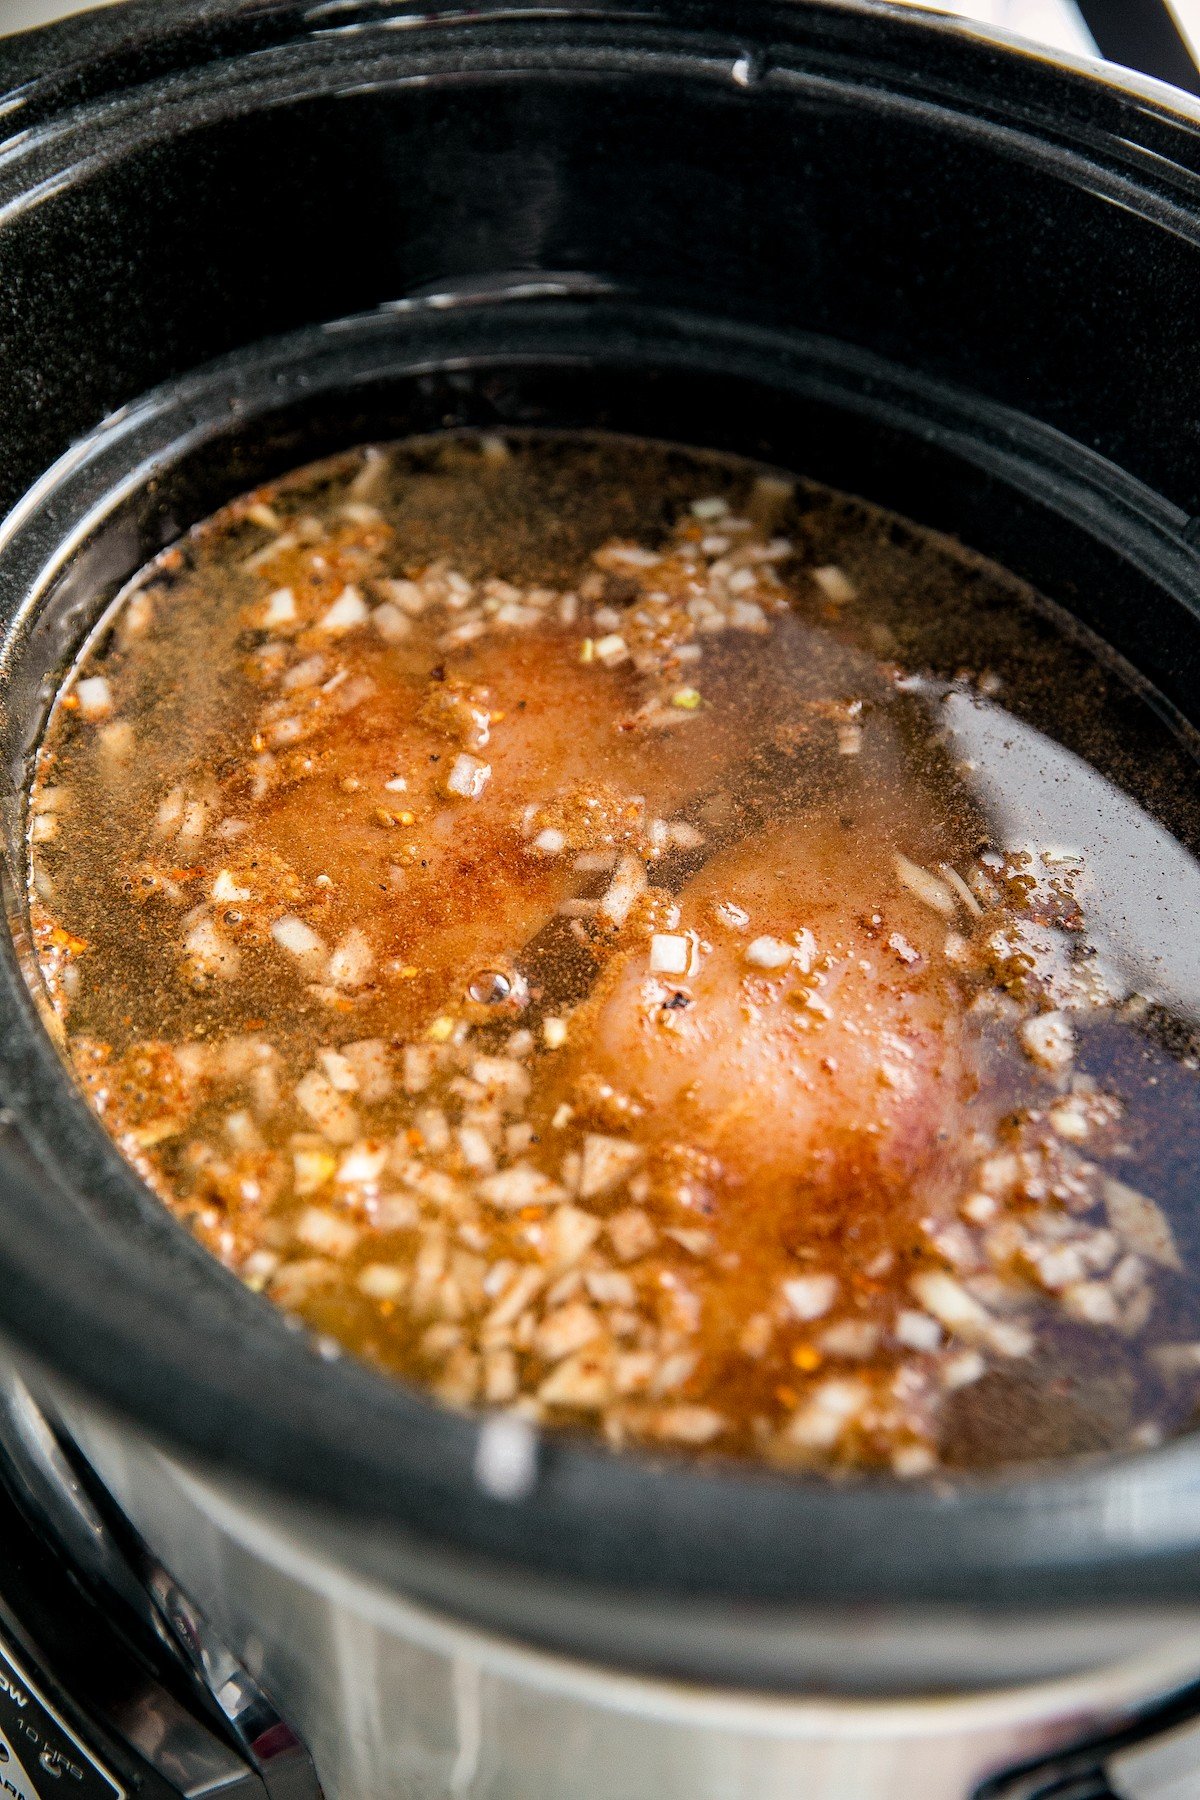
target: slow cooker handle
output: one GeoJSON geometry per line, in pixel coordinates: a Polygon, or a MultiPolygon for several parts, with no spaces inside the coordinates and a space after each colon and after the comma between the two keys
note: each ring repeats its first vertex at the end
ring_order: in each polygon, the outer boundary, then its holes
{"type": "Polygon", "coordinates": [[[1200,72],[1167,0],[1076,0],[1078,9],[1104,58],[1200,95],[1200,72]]]}

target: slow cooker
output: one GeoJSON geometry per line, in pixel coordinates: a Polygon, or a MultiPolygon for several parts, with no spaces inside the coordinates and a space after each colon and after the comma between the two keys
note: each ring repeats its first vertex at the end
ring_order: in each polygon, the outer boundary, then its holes
{"type": "Polygon", "coordinates": [[[961,1800],[965,1795],[1181,1798],[1200,1791],[1200,1456],[1195,1436],[1143,1453],[947,1483],[823,1483],[607,1450],[500,1418],[460,1416],[327,1350],[238,1284],[171,1221],[114,1149],[63,1069],[29,983],[22,869],[28,766],[57,676],[101,608],[143,561],[237,491],[353,442],[451,426],[584,425],[746,452],[867,496],[996,557],[1102,636],[1173,709],[1200,724],[1200,109],[1178,91],[869,0],[285,0],[137,0],[0,47],[0,818],[7,913],[0,939],[0,1785],[13,1800],[165,1793],[487,1800],[961,1800]]]}

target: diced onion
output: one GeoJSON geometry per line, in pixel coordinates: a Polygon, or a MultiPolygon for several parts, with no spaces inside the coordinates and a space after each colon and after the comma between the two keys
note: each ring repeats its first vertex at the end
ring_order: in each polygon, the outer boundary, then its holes
{"type": "Polygon", "coordinates": [[[305,1149],[297,1149],[293,1154],[293,1184],[296,1195],[302,1197],[316,1191],[331,1179],[336,1169],[336,1159],[332,1153],[324,1149],[305,1149]]]}
{"type": "Polygon", "coordinates": [[[894,1329],[897,1342],[910,1349],[927,1352],[935,1351],[941,1343],[943,1334],[940,1323],[928,1314],[912,1309],[902,1309],[897,1316],[894,1329]]]}
{"type": "Polygon", "coordinates": [[[1074,1054],[1074,1033],[1069,1021],[1062,1012],[1052,1011],[1023,1022],[1019,1032],[1022,1045],[1031,1060],[1052,1072],[1062,1071],[1071,1064],[1074,1054]]]}
{"type": "Polygon", "coordinates": [[[1162,1210],[1152,1199],[1114,1178],[1106,1178],[1103,1188],[1108,1219],[1112,1227],[1131,1249],[1163,1266],[1179,1271],[1183,1266],[1170,1224],[1162,1210]]]}
{"type": "Polygon", "coordinates": [[[644,1156],[642,1147],[624,1140],[600,1134],[587,1134],[584,1139],[579,1166],[578,1191],[581,1198],[590,1199],[609,1192],[620,1184],[644,1156]]]}
{"type": "Polygon", "coordinates": [[[811,1321],[825,1316],[831,1308],[837,1295],[839,1283],[835,1275],[825,1273],[795,1277],[784,1282],[782,1286],[784,1297],[793,1315],[803,1321],[811,1321]]]}
{"type": "Polygon", "coordinates": [[[357,1092],[359,1085],[357,1076],[349,1060],[338,1051],[326,1048],[318,1051],[318,1060],[332,1084],[339,1092],[357,1092]]]}
{"type": "Polygon", "coordinates": [[[768,935],[763,935],[751,941],[745,948],[745,960],[754,967],[769,970],[775,970],[784,967],[792,961],[795,953],[794,947],[778,939],[768,935]]]}
{"type": "Polygon", "coordinates": [[[788,1440],[806,1449],[825,1450],[832,1448],[869,1399],[869,1390],[865,1383],[855,1380],[830,1379],[822,1383],[806,1406],[796,1412],[787,1429],[788,1440]]]}
{"type": "Polygon", "coordinates": [[[447,777],[446,784],[447,791],[450,795],[465,799],[479,799],[491,775],[491,766],[463,751],[457,756],[447,777]]]}
{"type": "Polygon", "coordinates": [[[360,1292],[372,1299],[379,1301],[394,1301],[402,1295],[408,1282],[407,1272],[395,1265],[376,1262],[365,1265],[359,1272],[356,1284],[360,1292]]]}
{"type": "Polygon", "coordinates": [[[90,723],[100,720],[110,715],[114,703],[109,683],[104,676],[91,676],[77,682],[75,689],[80,715],[90,723]]]}
{"type": "Polygon", "coordinates": [[[348,1254],[355,1246],[359,1237],[359,1230],[346,1219],[320,1208],[310,1207],[302,1213],[296,1227],[296,1236],[302,1243],[322,1254],[340,1258],[348,1254]]]}
{"type": "Polygon", "coordinates": [[[655,933],[650,939],[649,967],[652,972],[665,974],[684,975],[688,972],[692,951],[692,941],[685,935],[655,933]]]}
{"type": "Polygon", "coordinates": [[[916,1274],[910,1284],[913,1292],[925,1309],[947,1328],[971,1340],[985,1339],[993,1322],[991,1315],[954,1277],[942,1271],[931,1270],[916,1274]]]}
{"type": "Polygon", "coordinates": [[[223,938],[209,918],[202,918],[186,936],[184,948],[196,968],[204,974],[230,980],[237,975],[241,963],[237,949],[223,938]]]}
{"type": "Polygon", "coordinates": [[[374,953],[364,933],[355,927],[343,936],[330,957],[328,969],[328,980],[336,987],[351,989],[361,986],[367,979],[374,965],[374,953]]]}
{"type": "Polygon", "coordinates": [[[830,564],[817,567],[812,570],[813,578],[827,599],[835,604],[846,604],[856,600],[858,590],[845,574],[838,566],[830,564]]]}
{"type": "Polygon", "coordinates": [[[363,1142],[353,1145],[342,1157],[337,1169],[336,1180],[341,1185],[368,1185],[379,1180],[389,1160],[390,1144],[381,1145],[363,1142]]]}
{"type": "Polygon", "coordinates": [[[368,617],[368,607],[359,590],[349,583],[319,620],[319,628],[334,635],[343,633],[364,623],[368,617]]]}
{"type": "Polygon", "coordinates": [[[511,1168],[488,1176],[479,1182],[476,1191],[482,1200],[500,1209],[518,1209],[531,1204],[544,1204],[566,1199],[566,1192],[562,1187],[530,1164],[518,1163],[511,1168]]]}
{"type": "Polygon", "coordinates": [[[617,927],[624,924],[633,906],[647,886],[645,870],[638,858],[627,852],[620,856],[611,884],[600,902],[599,913],[602,919],[617,927]]]}
{"type": "Polygon", "coordinates": [[[263,626],[268,629],[294,622],[297,616],[297,610],[294,592],[290,587],[284,587],[273,592],[264,603],[262,622],[263,626]]]}
{"type": "Polygon", "coordinates": [[[926,869],[900,854],[896,854],[893,859],[895,870],[902,884],[927,906],[948,918],[955,919],[958,909],[956,899],[949,887],[926,869]]]}
{"type": "Polygon", "coordinates": [[[619,633],[609,633],[597,640],[594,645],[594,653],[597,660],[607,667],[613,667],[626,660],[630,654],[624,639],[619,633]]]}
{"type": "Polygon", "coordinates": [[[135,741],[134,727],[128,721],[118,720],[102,726],[98,734],[99,748],[106,759],[111,763],[118,763],[127,759],[133,750],[135,741]]]}
{"type": "Polygon", "coordinates": [[[250,890],[240,886],[228,870],[220,869],[213,881],[210,895],[216,904],[234,903],[244,901],[252,896],[250,890]]]}
{"type": "Polygon", "coordinates": [[[376,630],[386,643],[393,644],[400,642],[411,633],[411,621],[401,609],[389,601],[385,601],[371,611],[371,622],[376,630]]]}
{"type": "Polygon", "coordinates": [[[310,1070],[297,1084],[295,1094],[297,1103],[325,1137],[333,1143],[343,1144],[352,1142],[358,1134],[357,1118],[353,1109],[344,1095],[339,1094],[322,1070],[310,1070]]]}
{"type": "Polygon", "coordinates": [[[311,960],[325,955],[326,947],[320,935],[298,917],[287,915],[275,921],[270,928],[272,939],[282,949],[299,960],[311,960]]]}

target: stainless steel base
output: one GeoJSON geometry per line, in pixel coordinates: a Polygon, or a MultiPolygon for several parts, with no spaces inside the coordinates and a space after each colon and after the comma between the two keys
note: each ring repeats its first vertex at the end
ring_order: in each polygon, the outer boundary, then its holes
{"type": "MultiPolygon", "coordinates": [[[[665,1680],[565,1658],[486,1634],[355,1577],[321,1546],[314,1527],[278,1516],[68,1403],[67,1422],[127,1513],[306,1740],[330,1800],[687,1800],[962,1800],[988,1774],[1124,1720],[1132,1709],[1184,1683],[1200,1670],[1200,1616],[1141,1613],[1029,1621],[1023,1628],[1026,1662],[1057,1672],[1003,1686],[988,1683],[983,1671],[1018,1662],[1023,1647],[998,1648],[995,1625],[968,1617],[860,1617],[825,1623],[844,1667],[902,1668],[906,1654],[925,1662],[935,1632],[960,1669],[959,1692],[844,1697],[810,1691],[771,1695],[665,1680]]],[[[800,1631],[798,1664],[810,1636],[800,1631]]]]}

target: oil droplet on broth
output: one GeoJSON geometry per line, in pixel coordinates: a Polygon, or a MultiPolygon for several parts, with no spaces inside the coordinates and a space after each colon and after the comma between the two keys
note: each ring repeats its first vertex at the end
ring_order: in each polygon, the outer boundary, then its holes
{"type": "Polygon", "coordinates": [[[313,466],[229,506],[144,571],[109,613],[62,688],[39,755],[31,803],[30,908],[41,968],[77,1078],[126,1155],[172,1211],[241,1277],[330,1340],[456,1405],[498,1407],[627,1443],[901,1477],[1151,1444],[1190,1425],[1200,1380],[1199,1234],[1187,1201],[1200,1120],[1193,1033],[1200,983],[1188,921],[1200,896],[1194,759],[1108,658],[1014,579],[948,541],[821,487],[740,461],[632,439],[520,435],[420,439],[313,466]]]}

